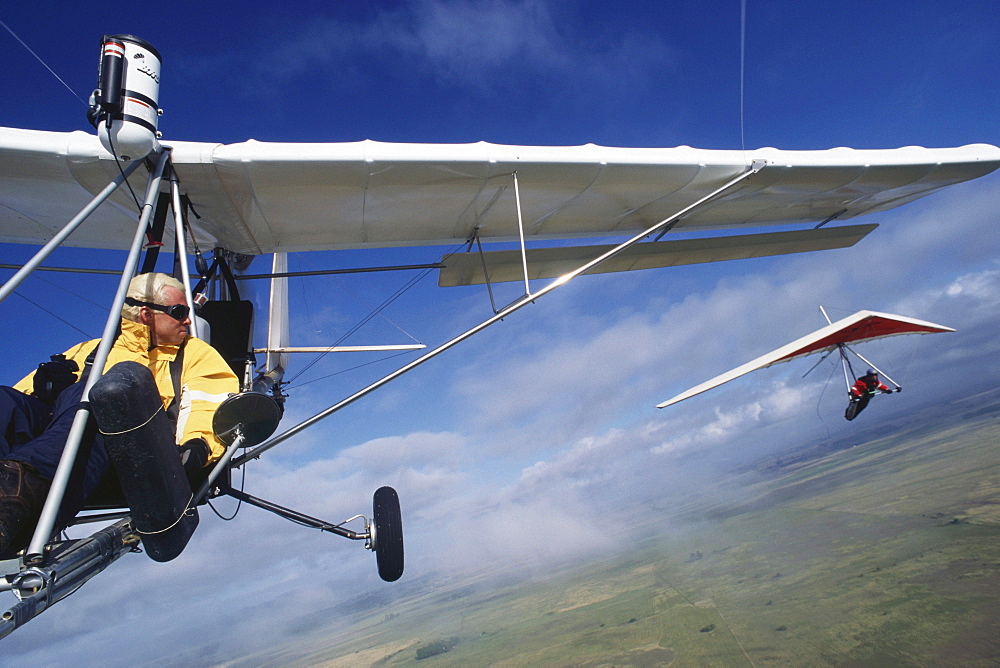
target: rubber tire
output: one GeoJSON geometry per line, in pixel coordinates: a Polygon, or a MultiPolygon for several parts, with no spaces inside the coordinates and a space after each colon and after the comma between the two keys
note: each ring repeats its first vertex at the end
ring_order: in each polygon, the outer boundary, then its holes
{"type": "Polygon", "coordinates": [[[375,550],[379,576],[386,582],[396,581],[402,576],[404,565],[403,538],[400,506],[397,493],[392,487],[384,486],[375,491],[373,499],[373,522],[375,530],[375,550]]]}

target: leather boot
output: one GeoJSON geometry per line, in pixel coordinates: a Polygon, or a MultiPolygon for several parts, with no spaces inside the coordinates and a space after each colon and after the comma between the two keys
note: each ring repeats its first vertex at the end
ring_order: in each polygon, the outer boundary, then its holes
{"type": "Polygon", "coordinates": [[[0,460],[0,558],[9,558],[28,544],[45,500],[50,485],[49,481],[40,476],[34,467],[24,462],[13,460],[0,460]]]}

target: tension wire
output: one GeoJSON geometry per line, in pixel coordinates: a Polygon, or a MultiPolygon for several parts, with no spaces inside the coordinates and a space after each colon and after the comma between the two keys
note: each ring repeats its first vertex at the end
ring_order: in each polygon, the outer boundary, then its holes
{"type": "Polygon", "coordinates": [[[745,143],[745,125],[744,102],[745,74],[745,47],[746,25],[746,0],[741,0],[741,24],[740,29],[741,33],[740,40],[740,123],[741,145],[744,154],[746,150],[745,143]]]}
{"type": "Polygon", "coordinates": [[[5,29],[34,57],[85,106],[89,104],[75,92],[51,67],[21,39],[1,18],[0,25],[5,29]]]}

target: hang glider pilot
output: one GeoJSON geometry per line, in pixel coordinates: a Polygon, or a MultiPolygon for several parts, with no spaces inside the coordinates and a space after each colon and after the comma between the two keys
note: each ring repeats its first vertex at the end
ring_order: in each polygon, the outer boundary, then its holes
{"type": "Polygon", "coordinates": [[[850,389],[850,397],[852,402],[858,401],[863,397],[873,395],[880,391],[885,394],[891,394],[892,390],[879,379],[877,372],[869,368],[865,375],[858,378],[856,382],[850,389]]]}
{"type": "MultiPolygon", "coordinates": [[[[172,418],[182,464],[189,477],[221,457],[226,449],[213,433],[211,420],[218,405],[231,394],[239,391],[238,381],[227,363],[211,345],[187,335],[190,318],[181,283],[167,274],[151,273],[136,276],[130,283],[122,313],[121,331],[110,352],[105,370],[122,361],[138,362],[150,371],[167,414],[172,418]]],[[[63,356],[56,355],[13,387],[0,387],[0,558],[26,546],[39,516],[85,386],[78,373],[99,343],[97,339],[72,346],[63,356]]],[[[60,521],[72,518],[110,470],[102,436],[89,427],[61,509],[60,521]]]]}

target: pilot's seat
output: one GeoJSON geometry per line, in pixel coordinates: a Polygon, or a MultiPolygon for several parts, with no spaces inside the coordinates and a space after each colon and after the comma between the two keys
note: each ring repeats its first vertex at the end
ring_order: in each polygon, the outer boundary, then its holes
{"type": "Polygon", "coordinates": [[[197,315],[209,324],[210,330],[208,341],[228,363],[240,381],[241,387],[245,386],[249,368],[255,363],[252,346],[253,318],[253,304],[249,300],[208,301],[198,310],[197,315]]]}

